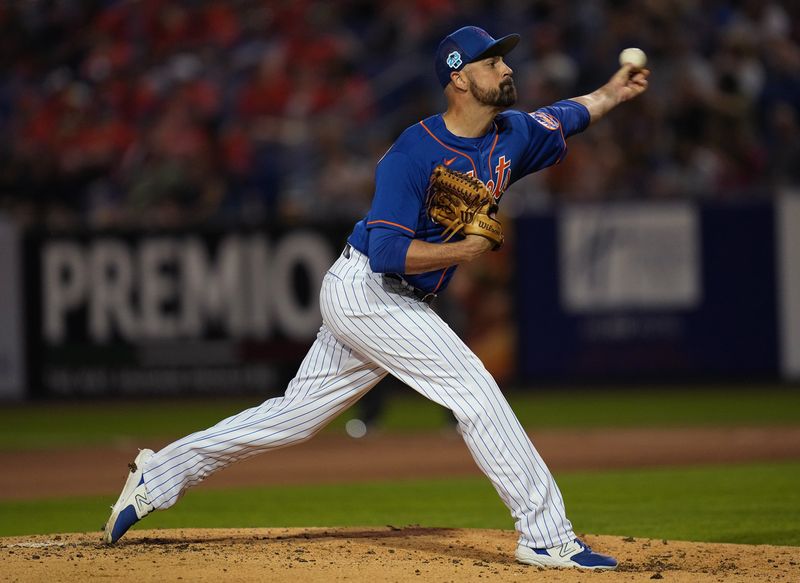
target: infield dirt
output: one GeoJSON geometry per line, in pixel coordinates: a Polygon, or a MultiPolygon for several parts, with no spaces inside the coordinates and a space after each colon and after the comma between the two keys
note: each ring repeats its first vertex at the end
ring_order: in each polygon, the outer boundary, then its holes
{"type": "Polygon", "coordinates": [[[542,581],[553,582],[630,582],[658,580],[677,583],[758,582],[795,582],[800,580],[800,547],[786,547],[696,543],[601,536],[584,536],[588,543],[619,558],[620,566],[616,572],[590,572],[570,570],[546,570],[518,564],[512,559],[516,535],[511,531],[470,529],[388,528],[343,529],[145,530],[131,532],[116,547],[101,545],[99,533],[17,537],[0,539],[4,581],[149,581],[286,581],[319,582],[339,581],[402,582],[542,581]]]}

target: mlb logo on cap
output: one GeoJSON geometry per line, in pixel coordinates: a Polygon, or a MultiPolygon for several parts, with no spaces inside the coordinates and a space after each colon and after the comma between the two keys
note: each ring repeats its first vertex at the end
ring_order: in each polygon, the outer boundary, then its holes
{"type": "Polygon", "coordinates": [[[474,26],[466,26],[450,34],[441,41],[437,50],[435,66],[437,77],[444,88],[450,83],[450,73],[454,71],[460,71],[466,64],[493,56],[504,56],[516,46],[520,39],[520,34],[511,34],[496,40],[484,30],[474,26]]]}

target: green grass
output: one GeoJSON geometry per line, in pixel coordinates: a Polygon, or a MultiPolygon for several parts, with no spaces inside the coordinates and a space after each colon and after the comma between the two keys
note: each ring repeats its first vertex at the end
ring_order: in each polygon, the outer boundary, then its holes
{"type": "MultiPolygon", "coordinates": [[[[563,473],[557,477],[577,532],[686,540],[789,545],[800,546],[800,462],[711,467],[563,473]]],[[[171,510],[154,514],[136,527],[149,528],[207,527],[266,527],[419,525],[437,527],[514,528],[508,513],[487,480],[478,478],[339,485],[248,488],[229,490],[194,489],[171,510]]],[[[0,502],[0,535],[13,535],[97,530],[106,518],[108,505],[114,500],[110,497],[85,497],[44,501],[0,502]]]]}
{"type": "MultiPolygon", "coordinates": [[[[744,388],[643,387],[620,390],[597,389],[590,391],[565,387],[538,388],[529,392],[510,392],[509,399],[523,425],[531,429],[550,427],[579,427],[743,425],[800,425],[800,390],[786,387],[751,386],[744,388]]],[[[50,403],[39,403],[0,407],[0,449],[41,448],[64,447],[175,438],[209,426],[226,417],[260,403],[257,397],[230,399],[207,399],[50,403]]],[[[382,424],[387,431],[431,430],[442,426],[446,419],[446,411],[408,389],[391,395],[382,424]]],[[[332,423],[328,431],[341,431],[345,421],[355,415],[355,410],[349,410],[332,423]]]]}
{"type": "MultiPolygon", "coordinates": [[[[754,425],[800,425],[800,390],[792,388],[754,385],[746,388],[645,387],[613,390],[600,388],[591,390],[562,387],[541,387],[525,392],[508,392],[507,397],[522,424],[528,428],[616,427],[754,425]]],[[[417,396],[394,400],[387,410],[385,425],[388,429],[429,428],[442,421],[442,409],[417,396]]]]}
{"type": "Polygon", "coordinates": [[[177,437],[208,427],[226,417],[259,403],[257,399],[209,399],[163,400],[156,399],[148,401],[119,401],[99,402],[39,403],[12,406],[0,409],[0,449],[52,448],[85,445],[106,445],[114,443],[177,437]]]}

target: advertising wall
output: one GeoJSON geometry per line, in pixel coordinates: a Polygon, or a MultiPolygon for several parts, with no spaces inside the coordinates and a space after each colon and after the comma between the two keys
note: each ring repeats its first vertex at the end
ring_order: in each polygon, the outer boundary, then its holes
{"type": "MultiPolygon", "coordinates": [[[[505,383],[551,380],[730,380],[800,378],[800,196],[788,195],[777,201],[706,205],[688,202],[579,204],[516,219],[507,250],[464,268],[437,308],[505,383]]],[[[340,251],[351,225],[322,229],[312,225],[272,226],[250,231],[91,233],[77,234],[28,233],[20,238],[7,222],[0,225],[0,398],[38,396],[174,394],[183,393],[282,393],[321,325],[317,293],[325,271],[340,251]]]]}
{"type": "Polygon", "coordinates": [[[704,207],[689,202],[656,204],[630,203],[564,206],[553,214],[522,218],[517,225],[517,300],[520,329],[520,372],[523,379],[614,379],[727,378],[776,377],[779,372],[773,204],[768,202],[704,207]]]}
{"type": "Polygon", "coordinates": [[[31,350],[31,386],[34,392],[47,395],[173,393],[183,391],[224,393],[281,390],[313,340],[321,322],[318,295],[321,279],[343,243],[343,234],[313,229],[275,230],[253,232],[100,234],[79,236],[30,235],[26,241],[27,282],[31,304],[28,314],[31,350]]]}

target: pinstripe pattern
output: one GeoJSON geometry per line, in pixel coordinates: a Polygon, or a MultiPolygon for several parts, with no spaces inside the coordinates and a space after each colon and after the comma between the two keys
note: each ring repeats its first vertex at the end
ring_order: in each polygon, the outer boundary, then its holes
{"type": "Polygon", "coordinates": [[[341,412],[350,406],[388,373],[337,340],[323,324],[314,343],[304,360],[296,376],[290,383],[284,396],[268,400],[260,405],[223,420],[210,428],[187,436],[157,452],[150,460],[145,471],[145,484],[156,509],[165,509],[173,505],[187,488],[232,463],[266,451],[300,443],[310,438],[341,412]]]}
{"type": "Polygon", "coordinates": [[[371,271],[366,256],[352,250],[349,258],[340,257],[325,276],[320,296],[323,324],[315,342],[283,397],[275,398],[222,421],[208,429],[188,436],[155,453],[145,469],[145,482],[155,508],[162,509],[172,506],[185,490],[224,466],[262,452],[299,443],[311,437],[389,372],[426,397],[454,411],[466,443],[479,468],[486,474],[513,516],[522,544],[535,548],[553,547],[572,540],[575,536],[565,514],[562,496],[550,473],[494,381],[478,358],[431,308],[371,271]]]}
{"type": "Polygon", "coordinates": [[[514,517],[521,543],[534,548],[552,547],[575,539],[572,527],[565,514],[562,496],[551,474],[514,414],[494,380],[477,357],[429,306],[399,292],[370,270],[367,258],[354,250],[350,260],[340,259],[332,268],[321,293],[321,307],[325,323],[337,337],[428,398],[452,410],[458,421],[466,443],[478,466],[488,477],[514,517]]]}

